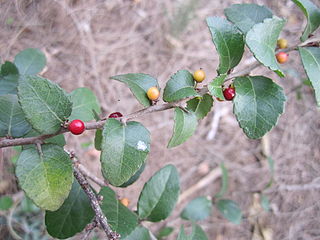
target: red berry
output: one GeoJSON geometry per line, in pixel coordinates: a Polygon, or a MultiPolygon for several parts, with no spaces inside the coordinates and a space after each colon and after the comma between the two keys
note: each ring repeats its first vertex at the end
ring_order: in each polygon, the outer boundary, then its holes
{"type": "Polygon", "coordinates": [[[276,58],[279,63],[282,64],[286,62],[287,62],[288,58],[289,55],[287,53],[283,52],[279,52],[276,54],[276,58]]]}
{"type": "Polygon", "coordinates": [[[78,135],[84,132],[85,128],[85,126],[84,122],[78,119],[74,119],[76,120],[71,121],[69,125],[68,124],[68,129],[72,134],[77,135],[78,135]]]}
{"type": "Polygon", "coordinates": [[[110,114],[109,117],[110,118],[119,118],[123,116],[120,112],[114,112],[110,114]]]}
{"type": "Polygon", "coordinates": [[[235,94],[235,89],[231,87],[226,88],[223,92],[223,94],[226,100],[230,101],[234,98],[235,94]]]}

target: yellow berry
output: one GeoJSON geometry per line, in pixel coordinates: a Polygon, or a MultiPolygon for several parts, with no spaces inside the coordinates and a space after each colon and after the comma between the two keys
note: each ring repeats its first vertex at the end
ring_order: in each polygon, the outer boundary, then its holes
{"type": "Polygon", "coordinates": [[[130,201],[128,201],[130,200],[126,198],[122,198],[121,200],[120,198],[120,201],[124,206],[128,207],[130,201]]]}
{"type": "Polygon", "coordinates": [[[287,48],[288,44],[288,41],[286,39],[282,38],[280,38],[279,40],[278,38],[277,45],[280,49],[284,49],[287,48]]]}
{"type": "Polygon", "coordinates": [[[195,81],[199,83],[203,81],[204,80],[206,76],[204,70],[200,69],[198,70],[197,70],[193,73],[193,77],[195,81]]]}
{"type": "Polygon", "coordinates": [[[156,87],[152,87],[148,89],[147,94],[147,95],[149,99],[154,101],[158,99],[160,95],[160,92],[158,88],[156,87]]]}

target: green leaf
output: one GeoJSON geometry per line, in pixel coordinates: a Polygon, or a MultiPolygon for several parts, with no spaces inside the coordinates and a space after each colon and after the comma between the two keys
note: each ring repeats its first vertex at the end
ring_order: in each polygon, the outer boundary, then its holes
{"type": "Polygon", "coordinates": [[[225,99],[223,93],[223,89],[222,84],[223,86],[224,81],[227,76],[228,75],[224,74],[216,77],[213,81],[208,84],[208,89],[211,95],[222,100],[224,100],[225,99]]]}
{"type": "Polygon", "coordinates": [[[203,220],[210,216],[212,208],[212,203],[210,198],[208,197],[198,197],[189,202],[187,205],[183,210],[180,215],[181,217],[182,218],[186,220],[197,221],[203,220]]]}
{"type": "Polygon", "coordinates": [[[12,94],[7,94],[9,95],[0,95],[0,137],[8,136],[15,137],[20,137],[27,133],[31,128],[31,127],[27,121],[26,121],[24,113],[19,105],[17,96],[12,94]]]}
{"type": "Polygon", "coordinates": [[[138,205],[138,214],[140,219],[146,219],[153,222],[157,222],[162,220],[168,217],[172,211],[178,199],[180,187],[179,182],[179,178],[177,170],[173,165],[166,165],[152,176],[144,186],[139,198],[138,205]]]}
{"type": "Polygon", "coordinates": [[[61,124],[70,116],[72,108],[72,104],[63,89],[56,84],[46,79],[36,76],[26,76],[25,80],[20,81],[18,87],[18,95],[21,106],[25,114],[27,119],[31,123],[32,127],[42,134],[51,134],[56,132],[61,129],[61,124]]]}
{"type": "Polygon", "coordinates": [[[90,121],[95,119],[94,112],[92,111],[94,111],[98,114],[102,113],[101,112],[100,106],[96,96],[95,95],[90,89],[86,88],[78,88],[76,89],[70,93],[71,101],[73,103],[72,108],[72,112],[69,118],[69,120],[80,119],[83,121],[90,121]]]}
{"type": "Polygon", "coordinates": [[[147,74],[139,73],[129,73],[131,74],[127,74],[119,75],[111,77],[111,79],[117,80],[126,84],[127,84],[131,91],[140,103],[146,107],[151,105],[151,101],[148,99],[147,94],[148,89],[152,87],[159,87],[158,80],[153,77],[147,74]]]}
{"type": "Polygon", "coordinates": [[[19,71],[20,74],[25,75],[33,75],[38,73],[42,71],[46,64],[46,58],[44,54],[38,49],[29,48],[22,51],[15,56],[14,63],[17,67],[19,71]]]}
{"type": "Polygon", "coordinates": [[[185,142],[188,138],[192,136],[196,129],[198,123],[197,120],[197,116],[192,112],[188,112],[188,113],[183,110],[179,108],[175,108],[175,113],[174,122],[175,120],[174,127],[174,131],[172,136],[168,144],[168,148],[171,148],[179,145],[185,142]]]}
{"type": "Polygon", "coordinates": [[[205,233],[200,226],[194,223],[192,225],[192,231],[191,235],[187,236],[184,230],[184,229],[183,225],[181,225],[179,234],[177,240],[208,240],[208,239],[205,233]]]}
{"type": "Polygon", "coordinates": [[[307,75],[312,84],[313,87],[315,91],[315,95],[317,103],[317,104],[320,108],[320,83],[319,79],[320,73],[320,49],[316,47],[311,47],[301,48],[300,46],[299,51],[304,68],[307,75]]]}
{"type": "Polygon", "coordinates": [[[157,235],[157,239],[161,240],[162,239],[170,235],[174,230],[174,228],[170,227],[166,227],[166,226],[162,228],[159,230],[159,231],[157,235]]]}
{"type": "Polygon", "coordinates": [[[284,104],[286,99],[282,88],[275,83],[270,79],[263,76],[248,76],[246,77],[239,77],[235,79],[234,83],[236,91],[236,95],[234,99],[234,107],[233,111],[236,116],[240,126],[248,137],[254,139],[260,138],[275,126],[280,115],[284,110],[284,104]]]}
{"type": "Polygon", "coordinates": [[[193,77],[193,76],[189,71],[185,70],[181,70],[176,73],[170,77],[169,81],[168,81],[164,90],[163,97],[164,101],[168,102],[172,102],[180,100],[189,97],[195,96],[199,96],[199,95],[194,88],[194,84],[195,84],[193,77]]]}
{"type": "Polygon", "coordinates": [[[85,227],[85,226],[91,222],[94,216],[94,212],[90,204],[90,200],[77,181],[74,181],[70,192],[68,198],[64,202],[62,206],[56,211],[46,211],[45,218],[45,222],[48,233],[53,237],[61,239],[65,239],[73,236],[77,233],[81,232],[85,227]]]}
{"type": "Polygon", "coordinates": [[[262,208],[266,211],[269,211],[270,209],[270,203],[266,195],[262,194],[261,197],[261,204],[262,208]]]}
{"type": "Polygon", "coordinates": [[[223,163],[220,166],[222,173],[222,182],[221,189],[215,196],[215,198],[219,198],[223,197],[223,195],[227,192],[228,186],[228,172],[223,163]]]}
{"type": "Polygon", "coordinates": [[[216,203],[217,208],[224,217],[231,222],[235,224],[239,224],[241,223],[242,215],[241,209],[239,207],[236,202],[233,201],[228,199],[221,199],[216,203]]]}
{"type": "Polygon", "coordinates": [[[254,25],[258,23],[262,23],[264,19],[268,18],[272,18],[273,14],[272,14],[271,10],[264,6],[262,6],[255,4],[234,4],[230,7],[225,9],[224,12],[228,20],[235,24],[243,34],[246,34],[254,25]]]}
{"type": "Polygon", "coordinates": [[[306,16],[307,20],[308,21],[302,36],[300,37],[301,41],[303,41],[307,40],[310,34],[312,33],[319,27],[320,23],[320,11],[317,7],[317,6],[312,3],[311,1],[307,0],[292,0],[301,10],[304,14],[306,16]]]}
{"type": "Polygon", "coordinates": [[[198,120],[201,119],[203,119],[210,111],[213,105],[213,99],[211,95],[207,94],[206,94],[201,97],[197,97],[188,101],[187,104],[187,109],[193,111],[196,115],[198,120]]]}
{"type": "Polygon", "coordinates": [[[136,173],[126,182],[119,186],[120,187],[124,188],[129,186],[130,185],[131,185],[138,180],[138,179],[142,173],[144,171],[145,167],[146,164],[144,163],[136,173]]]}
{"type": "Polygon", "coordinates": [[[228,71],[238,65],[242,57],[244,50],[244,41],[243,36],[234,25],[227,21],[226,19],[218,17],[209,17],[206,19],[208,27],[211,33],[212,39],[215,46],[219,55],[220,62],[218,70],[218,73],[221,74],[227,73],[228,71]]]}
{"type": "Polygon", "coordinates": [[[102,205],[101,203],[101,208],[103,212],[106,216],[111,227],[113,231],[115,231],[121,235],[121,238],[124,238],[130,234],[135,229],[138,224],[138,220],[137,215],[132,212],[126,207],[118,201],[115,192],[111,188],[107,187],[102,187],[100,191],[99,195],[103,196],[102,205]]]}
{"type": "Polygon", "coordinates": [[[129,122],[125,125],[121,124],[117,119],[108,119],[104,127],[102,135],[102,142],[101,146],[102,150],[100,159],[102,166],[102,172],[105,178],[114,186],[119,186],[128,181],[138,170],[144,163],[150,150],[150,133],[143,125],[137,122],[129,122]]]}
{"type": "Polygon", "coordinates": [[[102,134],[102,129],[97,129],[95,133],[95,138],[94,143],[96,150],[101,151],[102,134]]]}
{"type": "Polygon", "coordinates": [[[46,145],[42,145],[42,154],[39,154],[37,150],[33,148],[30,148],[22,151],[17,162],[16,171],[16,175],[19,181],[19,185],[34,202],[38,206],[44,209],[52,211],[57,210],[68,196],[73,183],[73,174],[71,162],[67,153],[63,149],[62,147],[55,145],[50,144],[46,145]]]}
{"type": "Polygon", "coordinates": [[[151,239],[150,235],[149,230],[144,227],[140,226],[136,227],[134,231],[129,234],[131,235],[129,235],[122,240],[151,240],[151,239]]]}
{"type": "Polygon", "coordinates": [[[249,48],[254,55],[257,60],[264,65],[277,73],[279,76],[284,77],[284,74],[280,68],[279,64],[277,62],[275,55],[275,50],[278,38],[281,31],[286,21],[275,16],[272,18],[265,19],[262,23],[255,24],[248,32],[246,36],[246,43],[249,48]]]}
{"type": "Polygon", "coordinates": [[[5,211],[9,209],[13,206],[13,201],[12,197],[8,196],[3,196],[1,197],[0,198],[0,211],[5,211]]]}
{"type": "Polygon", "coordinates": [[[0,82],[0,95],[11,94],[16,94],[17,92],[17,87],[19,78],[19,74],[18,70],[14,64],[10,62],[6,61],[5,63],[1,65],[0,82]]]}

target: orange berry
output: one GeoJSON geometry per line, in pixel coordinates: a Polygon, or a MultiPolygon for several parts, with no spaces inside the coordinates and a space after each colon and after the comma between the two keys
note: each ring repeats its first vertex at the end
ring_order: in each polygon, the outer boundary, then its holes
{"type": "Polygon", "coordinates": [[[130,203],[129,199],[125,198],[121,198],[123,199],[120,199],[120,201],[124,206],[128,207],[129,203],[130,203]]]}
{"type": "Polygon", "coordinates": [[[195,81],[199,83],[203,81],[204,80],[206,76],[204,70],[200,69],[198,70],[197,70],[193,73],[193,77],[195,81]]]}
{"type": "Polygon", "coordinates": [[[276,58],[279,63],[282,64],[286,62],[287,62],[288,58],[288,54],[284,52],[279,52],[276,54],[276,58]]]}
{"type": "Polygon", "coordinates": [[[286,39],[282,38],[281,38],[277,40],[277,45],[280,49],[284,49],[287,48],[288,44],[288,41],[286,39]]]}
{"type": "Polygon", "coordinates": [[[149,99],[155,101],[156,99],[157,101],[160,95],[160,92],[158,88],[156,87],[152,87],[148,89],[147,94],[147,95],[149,99]]]}

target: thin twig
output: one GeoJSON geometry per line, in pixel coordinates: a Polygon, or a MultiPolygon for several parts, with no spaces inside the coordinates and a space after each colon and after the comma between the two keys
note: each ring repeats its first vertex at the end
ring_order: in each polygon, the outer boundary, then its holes
{"type": "MultiPolygon", "coordinates": [[[[35,136],[37,137],[20,138],[12,139],[4,138],[0,140],[0,148],[23,145],[34,144],[38,141],[42,141],[46,139],[63,133],[68,132],[68,129],[62,127],[57,133],[45,135],[35,136]]],[[[158,105],[154,105],[137,111],[121,118],[121,122],[126,123],[126,121],[145,115],[149,113],[167,110],[172,108],[182,106],[180,105],[191,98],[187,98],[175,102],[158,105]]],[[[228,75],[225,80],[226,81],[230,80],[236,77],[248,75],[253,70],[261,65],[260,61],[246,68],[237,72],[228,75]]],[[[306,41],[283,50],[285,52],[295,51],[298,47],[302,47],[307,46],[311,43],[320,43],[320,37],[314,37],[316,38],[311,38],[306,41]]],[[[104,119],[99,121],[86,123],[86,129],[89,130],[95,129],[102,128],[106,120],[104,119]]],[[[204,86],[199,92],[200,96],[208,92],[207,86],[204,86]]]]}
{"type": "Polygon", "coordinates": [[[214,181],[221,176],[222,172],[220,167],[216,167],[218,168],[214,168],[210,173],[205,176],[199,181],[195,184],[193,185],[185,191],[179,196],[178,204],[182,202],[195,192],[205,187],[210,183],[214,181]]]}
{"type": "MultiPolygon", "coordinates": [[[[90,179],[97,184],[102,187],[108,185],[108,183],[103,180],[99,178],[93,174],[83,165],[80,162],[76,157],[73,157],[72,159],[73,163],[79,170],[84,176],[90,179]]],[[[74,153],[70,153],[73,155],[74,155],[74,153]]]]}
{"type": "Polygon", "coordinates": [[[107,240],[116,240],[120,239],[120,235],[112,230],[109,225],[107,219],[103,213],[96,195],[95,194],[90,187],[89,183],[79,169],[74,164],[74,175],[76,179],[88,197],[90,201],[91,206],[95,213],[96,219],[106,234],[107,238],[107,240]]]}

